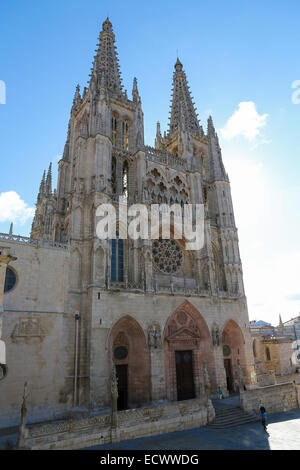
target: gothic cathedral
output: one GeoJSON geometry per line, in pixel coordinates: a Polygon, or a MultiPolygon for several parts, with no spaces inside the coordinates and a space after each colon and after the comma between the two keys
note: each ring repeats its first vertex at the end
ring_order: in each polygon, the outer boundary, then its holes
{"type": "Polygon", "coordinates": [[[47,419],[63,415],[76,406],[96,411],[111,407],[111,377],[114,364],[118,382],[118,410],[129,409],[163,401],[172,402],[202,397],[209,381],[210,397],[216,397],[220,386],[225,395],[255,384],[254,363],[237,230],[235,223],[229,179],[223,164],[221,151],[212,118],[208,118],[207,129],[203,129],[199,122],[182,63],[178,58],[174,69],[170,121],[168,131],[162,133],[158,122],[154,148],[145,145],[142,103],[135,77],[131,100],[123,88],[111,21],[107,19],[103,24],[88,87],[81,92],[77,86],[70,117],[63,156],[59,163],[57,189],[52,191],[52,167],[42,178],[30,238],[1,233],[0,242],[15,259],[7,264],[3,299],[2,340],[5,344],[6,358],[1,381],[0,416],[5,422],[17,421],[19,413],[19,398],[25,379],[31,387],[30,413],[33,419],[47,419]],[[116,239],[100,240],[96,232],[96,209],[102,202],[117,205],[120,196],[126,197],[127,204],[203,204],[205,209],[204,247],[197,251],[186,251],[183,240],[176,239],[172,231],[169,239],[141,240],[123,239],[118,235],[122,228],[117,224],[116,239]]]}

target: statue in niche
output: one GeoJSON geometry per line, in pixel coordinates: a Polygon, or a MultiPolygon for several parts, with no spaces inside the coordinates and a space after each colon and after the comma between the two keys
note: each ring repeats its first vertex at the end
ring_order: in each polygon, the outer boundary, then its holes
{"type": "Polygon", "coordinates": [[[147,189],[147,184],[144,180],[143,185],[143,198],[144,202],[147,202],[149,198],[148,187],[147,189]]]}
{"type": "Polygon", "coordinates": [[[161,345],[161,335],[160,330],[158,326],[155,325],[150,328],[148,335],[148,339],[149,347],[152,348],[156,349],[160,347],[161,345]]]}
{"type": "Polygon", "coordinates": [[[220,333],[218,325],[214,325],[212,329],[212,338],[213,346],[220,346],[220,333]]]}
{"type": "Polygon", "coordinates": [[[84,181],[85,180],[81,179],[79,185],[79,192],[82,193],[84,192],[84,181]]]}
{"type": "Polygon", "coordinates": [[[106,188],[104,175],[100,175],[98,176],[97,177],[97,191],[104,192],[105,192],[106,188]]]}

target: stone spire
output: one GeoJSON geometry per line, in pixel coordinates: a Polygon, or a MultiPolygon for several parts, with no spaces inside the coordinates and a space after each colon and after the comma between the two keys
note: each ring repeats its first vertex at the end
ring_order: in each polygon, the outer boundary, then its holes
{"type": "Polygon", "coordinates": [[[282,320],[281,314],[279,314],[279,330],[282,334],[284,331],[284,326],[282,320]]]}
{"type": "Polygon", "coordinates": [[[47,175],[45,190],[46,195],[49,196],[52,194],[52,163],[50,163],[47,175]]]}
{"type": "Polygon", "coordinates": [[[159,149],[161,145],[162,139],[160,123],[158,120],[157,125],[156,135],[155,144],[155,148],[158,149],[159,149]]]}
{"type": "Polygon", "coordinates": [[[76,112],[80,105],[81,105],[82,101],[82,100],[80,92],[80,88],[79,83],[76,87],[75,96],[74,94],[73,104],[72,108],[71,113],[74,111],[76,112]]]}
{"type": "Polygon", "coordinates": [[[169,128],[169,133],[175,132],[180,125],[185,130],[198,135],[200,127],[193,101],[190,92],[187,79],[182,64],[178,58],[175,67],[175,71],[173,77],[172,102],[171,109],[171,114],[169,128]]]}
{"type": "Polygon", "coordinates": [[[123,89],[116,48],[115,43],[115,36],[112,29],[112,25],[108,18],[107,18],[102,26],[102,30],[99,37],[99,42],[95,57],[94,58],[94,63],[92,71],[92,77],[95,73],[98,78],[98,83],[105,86],[112,95],[119,96],[123,95],[123,89]]]}
{"type": "Polygon", "coordinates": [[[209,149],[210,171],[210,180],[213,181],[222,180],[229,181],[227,173],[226,173],[222,159],[222,155],[217,133],[216,133],[211,115],[208,119],[207,135],[209,142],[209,149]]]}
{"type": "Polygon", "coordinates": [[[46,172],[44,171],[42,179],[40,185],[38,196],[38,202],[40,202],[45,192],[46,176],[46,172]]]}
{"type": "Polygon", "coordinates": [[[135,76],[133,82],[132,97],[134,102],[139,103],[140,101],[140,96],[138,90],[137,84],[137,80],[135,76]]]}

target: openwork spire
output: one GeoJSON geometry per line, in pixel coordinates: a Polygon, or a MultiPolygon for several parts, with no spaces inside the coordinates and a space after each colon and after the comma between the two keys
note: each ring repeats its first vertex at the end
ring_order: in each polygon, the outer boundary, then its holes
{"type": "Polygon", "coordinates": [[[46,178],[46,171],[44,171],[42,180],[41,181],[39,191],[38,198],[38,202],[41,201],[42,198],[45,192],[46,178]]]}
{"type": "Polygon", "coordinates": [[[209,145],[210,172],[210,177],[211,181],[223,180],[228,181],[228,176],[225,170],[222,158],[221,148],[220,147],[217,133],[216,133],[212,118],[213,117],[209,116],[208,121],[207,129],[207,133],[209,145]]]}
{"type": "Polygon", "coordinates": [[[116,48],[115,43],[115,36],[113,32],[112,25],[108,18],[107,18],[103,24],[99,39],[98,49],[94,61],[93,72],[97,75],[102,87],[105,86],[111,94],[118,96],[123,95],[123,89],[116,48]]]}
{"type": "Polygon", "coordinates": [[[46,189],[46,195],[51,195],[52,193],[52,163],[50,163],[47,175],[46,184],[45,191],[46,189]]]}
{"type": "Polygon", "coordinates": [[[187,79],[182,64],[178,58],[175,67],[175,71],[173,77],[173,89],[170,121],[169,130],[170,133],[174,132],[180,126],[186,130],[198,135],[200,128],[199,123],[193,101],[190,93],[187,79]]]}

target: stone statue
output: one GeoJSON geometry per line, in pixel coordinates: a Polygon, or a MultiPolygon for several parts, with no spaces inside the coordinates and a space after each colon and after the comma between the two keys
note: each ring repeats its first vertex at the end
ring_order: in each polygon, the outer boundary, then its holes
{"type": "Polygon", "coordinates": [[[161,335],[159,331],[155,330],[155,348],[159,348],[161,345],[161,335]]]}
{"type": "Polygon", "coordinates": [[[99,175],[101,176],[97,176],[97,191],[104,192],[105,192],[106,188],[105,184],[104,175],[99,175]]]}
{"type": "Polygon", "coordinates": [[[213,346],[219,346],[220,344],[220,334],[218,325],[215,325],[212,329],[212,338],[213,346]]]}
{"type": "Polygon", "coordinates": [[[158,348],[161,346],[161,334],[159,330],[159,328],[154,325],[149,331],[148,335],[148,339],[149,347],[157,349],[158,348]]]}
{"type": "Polygon", "coordinates": [[[150,348],[154,347],[155,341],[155,339],[154,334],[155,334],[153,329],[151,328],[148,334],[148,340],[149,346],[150,348]]]}
{"type": "Polygon", "coordinates": [[[79,185],[79,192],[82,193],[84,192],[84,182],[81,178],[79,185]]]}

